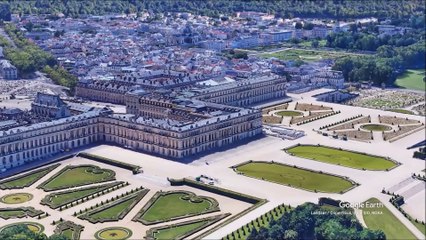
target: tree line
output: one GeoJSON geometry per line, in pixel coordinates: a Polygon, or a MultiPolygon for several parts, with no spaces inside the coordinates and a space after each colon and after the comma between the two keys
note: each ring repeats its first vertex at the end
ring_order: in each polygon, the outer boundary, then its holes
{"type": "Polygon", "coordinates": [[[396,47],[385,45],[378,47],[376,55],[355,56],[353,55],[337,59],[332,69],[342,71],[345,80],[351,82],[370,81],[377,85],[384,83],[391,84],[395,81],[398,75],[408,68],[425,68],[425,58],[426,54],[425,49],[426,40],[420,40],[420,41],[408,46],[396,47]]]}
{"type": "Polygon", "coordinates": [[[176,0],[146,0],[142,1],[134,0],[88,0],[84,1],[74,0],[47,0],[25,1],[7,1],[3,0],[4,7],[0,7],[0,18],[7,17],[8,12],[23,14],[52,14],[61,13],[68,17],[78,17],[82,15],[103,15],[111,13],[136,13],[146,11],[153,13],[176,12],[190,12],[196,14],[211,16],[218,16],[221,14],[230,15],[240,11],[256,11],[274,14],[278,17],[293,18],[291,17],[314,18],[330,18],[339,19],[371,17],[401,19],[414,15],[422,15],[425,9],[425,7],[422,0],[376,0],[368,1],[368,5],[363,1],[326,0],[322,1],[304,0],[303,1],[293,0],[284,1],[280,0],[272,0],[268,1],[258,0],[212,0],[198,1],[176,0]]]}
{"type": "Polygon", "coordinates": [[[77,77],[71,74],[65,69],[58,65],[56,58],[50,53],[45,51],[25,37],[23,33],[12,24],[8,23],[3,25],[4,30],[15,44],[17,47],[13,47],[4,37],[0,37],[0,44],[4,49],[5,58],[11,61],[14,66],[18,69],[18,73],[23,76],[34,73],[36,71],[41,71],[47,74],[56,84],[70,88],[72,93],[78,81],[77,77]]]}
{"type": "Polygon", "coordinates": [[[386,239],[384,232],[380,230],[371,230],[363,227],[355,217],[353,212],[349,214],[345,213],[352,210],[346,209],[340,209],[336,207],[332,210],[323,208],[318,205],[311,203],[306,203],[297,207],[291,211],[285,213],[280,219],[271,221],[268,228],[262,227],[258,231],[254,228],[247,240],[269,240],[276,239],[297,240],[302,239],[306,240],[323,239],[356,239],[361,240],[374,239],[378,240],[382,239],[386,239]],[[336,214],[320,214],[323,212],[327,213],[332,211],[336,214]]]}

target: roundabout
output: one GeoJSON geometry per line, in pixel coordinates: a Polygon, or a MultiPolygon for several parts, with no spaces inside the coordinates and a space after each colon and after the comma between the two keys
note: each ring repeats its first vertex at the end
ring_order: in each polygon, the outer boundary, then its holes
{"type": "Polygon", "coordinates": [[[0,227],[0,232],[1,232],[10,228],[20,225],[25,225],[29,228],[28,229],[36,233],[41,233],[45,230],[44,229],[43,225],[39,224],[40,223],[30,222],[18,222],[20,223],[15,223],[7,225],[1,228],[0,227]]]}
{"type": "Polygon", "coordinates": [[[7,204],[18,204],[30,201],[33,197],[33,195],[28,193],[15,193],[11,194],[8,194],[1,197],[0,202],[7,204]]]}
{"type": "Polygon", "coordinates": [[[100,240],[104,240],[108,239],[109,240],[122,240],[130,238],[132,235],[132,231],[129,229],[122,227],[110,227],[108,228],[102,229],[95,233],[95,235],[96,239],[100,240]]]}
{"type": "Polygon", "coordinates": [[[392,130],[392,127],[387,125],[381,124],[365,124],[360,126],[361,129],[369,131],[380,131],[378,132],[388,131],[392,130]]]}

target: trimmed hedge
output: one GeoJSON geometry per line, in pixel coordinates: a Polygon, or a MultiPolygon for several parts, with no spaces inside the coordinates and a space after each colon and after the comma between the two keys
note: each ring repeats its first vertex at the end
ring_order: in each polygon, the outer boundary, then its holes
{"type": "Polygon", "coordinates": [[[145,239],[148,240],[156,240],[158,239],[154,236],[156,232],[170,228],[173,228],[181,226],[205,221],[206,223],[201,226],[186,233],[176,238],[175,240],[179,240],[187,238],[189,236],[194,234],[199,231],[231,215],[230,213],[226,213],[226,214],[215,215],[215,216],[198,219],[181,222],[174,224],[163,226],[152,228],[147,231],[145,239]]]}
{"type": "Polygon", "coordinates": [[[157,192],[144,206],[136,215],[132,220],[143,223],[145,225],[151,225],[180,219],[185,218],[202,215],[205,214],[220,211],[219,207],[219,203],[214,199],[209,197],[202,196],[198,196],[192,192],[181,190],[174,191],[162,192],[157,192]],[[162,219],[154,221],[147,221],[143,219],[144,214],[154,205],[157,200],[164,196],[171,194],[175,194],[177,193],[188,194],[180,198],[185,201],[189,201],[192,203],[197,203],[193,201],[197,198],[201,200],[209,201],[211,204],[210,208],[203,211],[199,213],[193,213],[180,216],[174,217],[167,219],[162,219]],[[189,197],[188,199],[185,197],[189,197]]]}
{"type": "Polygon", "coordinates": [[[85,220],[86,220],[93,224],[106,222],[117,221],[123,219],[131,210],[149,191],[149,189],[143,189],[142,187],[139,189],[135,189],[136,192],[127,192],[126,195],[121,196],[117,196],[118,199],[108,203],[101,203],[101,205],[97,207],[96,206],[94,210],[89,210],[85,213],[77,217],[80,219],[85,220]],[[131,199],[133,199],[133,202],[123,211],[118,215],[113,218],[105,219],[95,219],[91,217],[91,215],[104,211],[109,210],[107,209],[131,199]]]}
{"type": "Polygon", "coordinates": [[[78,157],[86,158],[92,160],[103,163],[118,167],[123,168],[127,170],[131,170],[133,174],[137,174],[142,172],[142,168],[139,166],[127,163],[122,162],[107,158],[96,155],[91,154],[84,152],[82,152],[77,154],[78,157]]]}
{"type": "Polygon", "coordinates": [[[169,183],[170,182],[171,186],[181,186],[185,185],[199,189],[203,190],[220,195],[232,198],[241,201],[246,202],[252,204],[256,204],[264,200],[259,198],[244,194],[221,188],[214,186],[201,183],[195,181],[190,179],[185,178],[181,179],[172,179],[168,178],[169,183]]]}
{"type": "Polygon", "coordinates": [[[291,205],[287,206],[284,204],[282,204],[278,206],[267,212],[263,214],[257,218],[252,220],[251,222],[246,224],[242,226],[238,229],[222,238],[222,240],[233,239],[234,239],[233,236],[240,236],[239,239],[244,239],[248,237],[253,229],[259,230],[261,228],[259,227],[264,227],[268,226],[272,219],[276,220],[280,218],[285,213],[292,210],[291,205]]]}
{"type": "MultiPolygon", "coordinates": [[[[120,188],[129,185],[124,182],[120,181],[118,182],[108,183],[106,184],[94,186],[75,189],[59,192],[52,193],[47,195],[41,200],[40,204],[42,205],[46,205],[54,209],[73,203],[75,203],[75,205],[79,205],[79,200],[86,198],[90,196],[94,196],[97,194],[103,194],[103,191],[108,190],[114,191],[114,188],[118,189],[120,188]],[[56,205],[52,201],[51,203],[51,199],[56,197],[58,195],[70,193],[78,191],[80,191],[92,189],[95,189],[98,188],[98,191],[86,195],[82,195],[81,197],[69,200],[56,205]]],[[[81,203],[83,202],[82,200],[81,203]]]]}

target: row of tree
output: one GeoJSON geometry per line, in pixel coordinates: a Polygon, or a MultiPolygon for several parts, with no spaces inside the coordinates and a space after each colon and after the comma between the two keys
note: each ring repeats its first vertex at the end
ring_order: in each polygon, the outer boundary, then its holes
{"type": "Polygon", "coordinates": [[[88,0],[84,1],[74,0],[37,0],[35,1],[8,1],[0,12],[0,18],[5,18],[9,10],[9,17],[11,12],[23,14],[51,14],[62,13],[66,16],[75,17],[82,15],[104,15],[110,13],[136,13],[144,11],[148,11],[153,13],[176,12],[189,12],[202,15],[217,16],[221,14],[231,15],[238,11],[255,11],[271,13],[279,17],[292,18],[290,17],[330,18],[347,19],[345,18],[375,17],[400,19],[408,16],[417,15],[421,15],[426,10],[422,0],[377,0],[369,1],[368,5],[363,1],[325,0],[320,2],[307,0],[303,1],[293,0],[286,1],[278,0],[265,1],[261,0],[212,0],[198,1],[176,0],[147,0],[143,1],[133,0],[88,0]]]}
{"type": "Polygon", "coordinates": [[[5,31],[17,47],[13,47],[4,37],[0,37],[0,46],[4,47],[4,51],[5,57],[11,61],[13,65],[17,67],[19,74],[22,76],[33,73],[36,71],[41,71],[47,74],[56,84],[70,88],[73,91],[78,81],[77,77],[71,74],[65,69],[63,67],[59,66],[54,56],[50,53],[43,50],[35,44],[30,41],[12,24],[5,24],[4,27],[5,31]]]}
{"type": "Polygon", "coordinates": [[[321,239],[356,239],[361,240],[374,239],[378,240],[382,239],[386,239],[385,234],[381,231],[363,228],[352,212],[352,214],[343,213],[350,210],[335,208],[335,213],[331,214],[316,214],[314,213],[329,212],[332,210],[326,210],[317,205],[310,203],[306,203],[286,213],[277,221],[271,221],[268,228],[262,228],[258,231],[254,228],[247,240],[261,240],[278,239],[295,240],[302,239],[306,240],[321,239]]]}

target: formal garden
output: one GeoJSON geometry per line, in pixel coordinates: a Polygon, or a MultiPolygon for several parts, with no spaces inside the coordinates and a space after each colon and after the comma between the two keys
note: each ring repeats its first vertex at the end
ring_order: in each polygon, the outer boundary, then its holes
{"type": "Polygon", "coordinates": [[[369,229],[376,230],[382,230],[385,234],[387,239],[417,239],[404,224],[399,221],[397,217],[376,198],[372,198],[364,202],[364,208],[362,208],[364,221],[369,229]],[[367,202],[369,203],[367,206],[367,202]]]}
{"type": "Polygon", "coordinates": [[[14,227],[20,225],[25,225],[32,231],[38,233],[42,233],[44,230],[44,226],[38,223],[34,222],[19,222],[17,223],[9,224],[1,227],[0,229],[0,233],[5,230],[9,228],[14,227]]]}
{"type": "Polygon", "coordinates": [[[66,166],[53,176],[38,186],[40,188],[46,191],[50,191],[64,189],[68,188],[82,186],[97,183],[115,180],[115,172],[111,170],[107,169],[101,169],[100,167],[93,165],[78,165],[74,166],[66,166]]]}
{"type": "Polygon", "coordinates": [[[104,202],[102,201],[91,207],[80,212],[79,213],[75,212],[74,215],[81,219],[86,220],[92,223],[101,223],[105,222],[118,221],[124,218],[141,199],[147,194],[149,190],[144,188],[140,187],[112,198],[104,202]]]}
{"type": "Polygon", "coordinates": [[[16,176],[0,181],[0,189],[19,189],[30,186],[37,181],[47,174],[60,165],[61,164],[55,164],[47,167],[38,169],[27,173],[16,176]]]}
{"type": "Polygon", "coordinates": [[[347,150],[325,146],[317,145],[297,145],[283,150],[293,156],[332,164],[364,170],[389,170],[399,165],[398,163],[388,158],[379,156],[372,155],[364,153],[347,150]]]}
{"type": "Polygon", "coordinates": [[[0,202],[7,204],[18,204],[30,201],[33,197],[33,195],[29,193],[12,193],[3,196],[0,198],[0,202]]]}
{"type": "Polygon", "coordinates": [[[207,227],[221,220],[230,214],[221,214],[215,216],[187,221],[181,222],[175,224],[157,227],[151,229],[147,231],[146,235],[146,239],[150,240],[154,240],[171,239],[178,240],[186,238],[207,227]]]}
{"type": "Polygon", "coordinates": [[[108,227],[110,228],[106,228],[102,229],[95,233],[95,238],[98,240],[124,240],[128,239],[132,236],[132,232],[130,229],[122,227],[108,227]]]}
{"type": "Polygon", "coordinates": [[[15,218],[34,217],[40,216],[45,213],[44,212],[40,210],[37,210],[32,207],[19,207],[15,208],[0,208],[0,218],[2,218],[6,220],[8,219],[15,218]]]}
{"type": "Polygon", "coordinates": [[[180,191],[158,192],[156,193],[134,218],[133,220],[141,222],[146,225],[154,224],[174,220],[199,215],[213,212],[220,211],[218,202],[213,198],[202,196],[198,196],[191,192],[178,190],[180,191]]]}
{"type": "Polygon", "coordinates": [[[56,226],[54,233],[58,235],[62,235],[69,239],[76,240],[80,239],[80,235],[84,228],[85,227],[80,225],[73,223],[75,222],[67,221],[61,221],[63,222],[59,222],[56,226]]]}
{"type": "Polygon", "coordinates": [[[93,186],[76,189],[68,190],[60,192],[56,192],[46,195],[41,201],[41,205],[46,205],[54,209],[70,204],[73,206],[84,202],[96,197],[110,192],[116,190],[120,188],[129,185],[124,182],[111,182],[113,183],[108,183],[100,185],[93,186]]]}
{"type": "Polygon", "coordinates": [[[336,193],[343,193],[351,189],[357,185],[356,183],[344,177],[339,176],[312,170],[284,164],[272,162],[265,162],[249,161],[232,167],[237,173],[242,175],[276,183],[305,190],[317,192],[336,193]]]}

